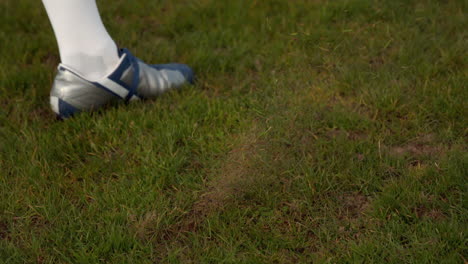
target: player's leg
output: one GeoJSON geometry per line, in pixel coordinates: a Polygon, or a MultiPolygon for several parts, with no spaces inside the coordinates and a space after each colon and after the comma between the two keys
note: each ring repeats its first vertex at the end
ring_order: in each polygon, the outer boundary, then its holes
{"type": "Polygon", "coordinates": [[[114,42],[105,29],[98,12],[95,0],[43,0],[44,4],[55,32],[62,62],[58,68],[58,72],[55,78],[51,93],[50,101],[53,111],[61,117],[66,118],[77,112],[94,110],[116,99],[127,101],[143,98],[149,98],[154,97],[170,89],[179,87],[184,84],[193,82],[193,71],[185,64],[171,64],[149,65],[133,56],[128,50],[124,49],[119,50],[114,42]]]}
{"type": "Polygon", "coordinates": [[[99,15],[95,0],[42,0],[54,30],[58,44],[62,63],[73,69],[89,79],[98,79],[110,73],[115,67],[119,60],[117,46],[106,30],[99,15]]]}

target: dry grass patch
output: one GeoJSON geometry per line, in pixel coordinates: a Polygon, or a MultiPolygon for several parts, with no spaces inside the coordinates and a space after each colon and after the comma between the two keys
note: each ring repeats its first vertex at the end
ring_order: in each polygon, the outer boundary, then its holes
{"type": "Polygon", "coordinates": [[[387,151],[390,155],[400,157],[409,156],[414,158],[418,158],[424,156],[431,156],[440,157],[444,155],[447,151],[447,147],[439,145],[434,143],[435,139],[433,134],[429,134],[421,136],[416,139],[405,144],[389,147],[388,146],[387,151]]]}
{"type": "Polygon", "coordinates": [[[428,208],[425,206],[422,205],[417,207],[414,210],[415,213],[418,218],[422,218],[426,217],[433,220],[442,220],[446,218],[447,217],[442,210],[434,208],[428,208]]]}
{"type": "MultiPolygon", "coordinates": [[[[229,152],[225,160],[220,168],[215,170],[212,179],[207,182],[205,190],[194,203],[191,209],[184,214],[177,222],[165,228],[158,233],[157,238],[157,250],[163,254],[167,249],[164,245],[178,244],[185,235],[199,230],[207,218],[211,215],[222,210],[227,205],[236,198],[240,197],[248,190],[248,186],[253,183],[257,175],[255,167],[258,163],[259,154],[265,151],[263,147],[264,143],[260,138],[261,131],[258,126],[255,122],[249,130],[249,131],[238,137],[239,144],[229,152]]],[[[154,225],[156,214],[150,214],[137,222],[136,231],[139,236],[147,237],[148,227],[154,225]]]]}
{"type": "Polygon", "coordinates": [[[369,198],[359,193],[347,193],[338,198],[342,206],[339,209],[339,219],[346,219],[350,220],[359,218],[364,215],[364,214],[369,207],[370,203],[369,198]]]}
{"type": "Polygon", "coordinates": [[[243,194],[247,186],[252,183],[256,175],[255,170],[256,161],[260,152],[264,151],[263,147],[263,143],[259,138],[260,131],[255,123],[248,132],[240,137],[240,144],[229,153],[225,161],[219,170],[215,173],[215,177],[207,183],[207,189],[194,204],[191,212],[197,215],[206,216],[213,212],[222,208],[231,199],[239,196],[243,194]]]}
{"type": "Polygon", "coordinates": [[[157,236],[159,232],[158,231],[158,227],[159,227],[164,216],[160,214],[155,211],[151,211],[142,216],[143,217],[138,218],[134,215],[130,216],[131,225],[137,237],[142,240],[146,240],[151,239],[151,237],[157,236]]]}

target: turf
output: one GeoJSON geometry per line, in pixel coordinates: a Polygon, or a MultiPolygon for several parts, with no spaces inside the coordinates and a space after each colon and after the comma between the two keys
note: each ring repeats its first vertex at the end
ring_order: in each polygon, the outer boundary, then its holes
{"type": "Polygon", "coordinates": [[[467,74],[467,2],[427,0],[296,0],[238,1],[218,0],[98,1],[104,21],[116,42],[144,60],[159,63],[173,61],[190,64],[198,74],[198,83],[154,100],[130,105],[120,104],[95,113],[84,113],[65,121],[57,121],[48,106],[48,95],[59,59],[53,32],[40,1],[2,0],[0,6],[0,263],[466,263],[468,257],[467,238],[467,74]]]}

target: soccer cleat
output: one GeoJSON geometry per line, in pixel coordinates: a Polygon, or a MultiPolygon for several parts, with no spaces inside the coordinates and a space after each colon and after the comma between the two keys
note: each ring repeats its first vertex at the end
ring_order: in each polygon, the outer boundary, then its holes
{"type": "Polygon", "coordinates": [[[58,72],[55,78],[51,92],[50,103],[53,111],[61,118],[67,118],[80,111],[91,111],[99,108],[115,100],[123,100],[127,102],[136,100],[156,97],[168,90],[179,87],[185,84],[194,82],[194,75],[192,69],[186,65],[175,63],[171,64],[149,65],[135,57],[126,48],[120,51],[120,62],[116,69],[109,76],[97,81],[91,81],[63,65],[58,65],[58,72]]]}

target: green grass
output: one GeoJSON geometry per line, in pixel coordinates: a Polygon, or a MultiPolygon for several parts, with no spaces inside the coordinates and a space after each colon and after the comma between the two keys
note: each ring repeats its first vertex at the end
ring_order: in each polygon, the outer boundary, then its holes
{"type": "Polygon", "coordinates": [[[3,0],[0,8],[0,263],[464,263],[468,257],[466,179],[468,173],[467,134],[467,1],[407,0],[306,0],[230,1],[226,0],[180,1],[98,1],[105,24],[117,43],[147,61],[158,63],[174,61],[190,64],[198,74],[198,84],[148,102],[112,107],[97,113],[84,113],[64,122],[56,121],[48,106],[48,95],[59,59],[54,35],[40,1],[3,0]]]}

